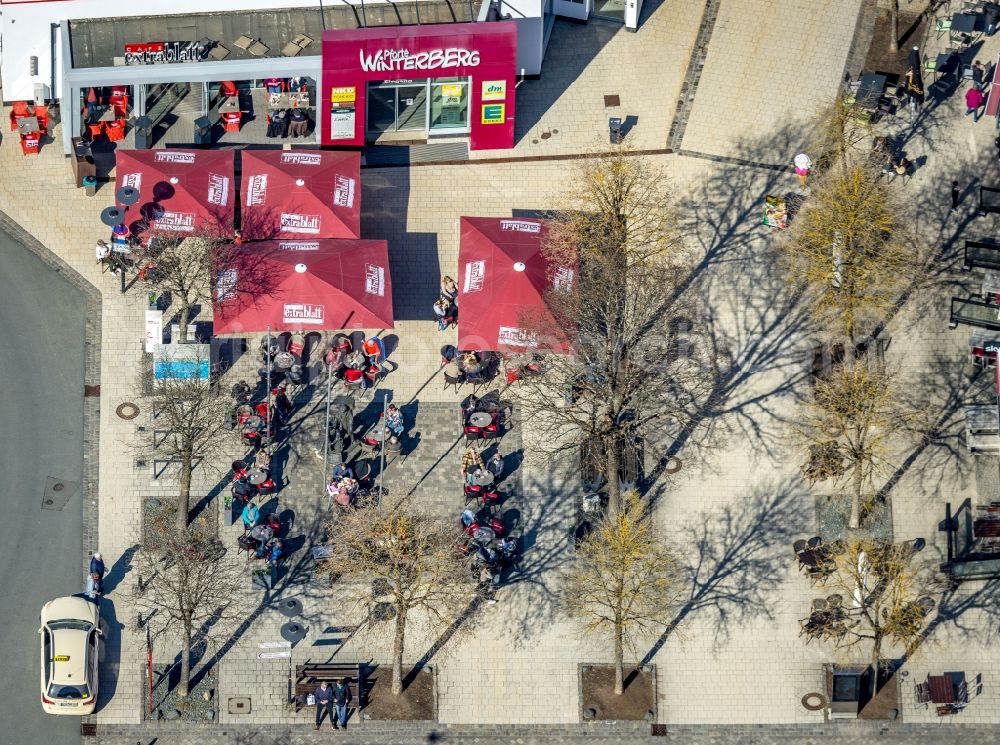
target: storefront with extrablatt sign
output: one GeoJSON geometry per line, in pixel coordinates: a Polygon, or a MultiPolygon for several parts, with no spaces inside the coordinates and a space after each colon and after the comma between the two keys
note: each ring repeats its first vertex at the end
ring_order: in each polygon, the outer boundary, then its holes
{"type": "Polygon", "coordinates": [[[491,23],[373,28],[327,31],[323,33],[322,78],[316,116],[323,117],[322,144],[333,146],[360,146],[389,134],[412,132],[416,136],[468,136],[471,150],[512,148],[514,144],[515,98],[515,78],[517,61],[517,24],[511,20],[491,23]]]}

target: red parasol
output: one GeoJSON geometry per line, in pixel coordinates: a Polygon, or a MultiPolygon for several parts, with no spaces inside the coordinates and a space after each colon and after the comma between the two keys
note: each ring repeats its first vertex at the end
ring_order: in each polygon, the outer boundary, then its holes
{"type": "MultiPolygon", "coordinates": [[[[393,310],[387,243],[381,240],[355,240],[326,239],[313,241],[266,241],[244,245],[243,250],[253,262],[252,253],[257,253],[263,265],[257,273],[268,278],[268,288],[252,297],[243,295],[217,299],[214,304],[214,334],[240,334],[267,330],[323,330],[393,328],[393,310]]],[[[219,294],[224,293],[224,287],[235,283],[221,278],[219,294]]]]}
{"type": "Polygon", "coordinates": [[[152,231],[178,235],[191,234],[206,234],[229,237],[233,235],[233,219],[235,199],[235,176],[233,151],[156,149],[150,150],[116,150],[116,192],[122,187],[132,187],[139,191],[138,213],[133,222],[138,222],[140,215],[152,231]]]}
{"type": "Polygon", "coordinates": [[[360,154],[356,152],[297,150],[286,151],[272,150],[244,151],[242,157],[241,237],[245,240],[327,238],[360,238],[360,154]]]}
{"type": "Polygon", "coordinates": [[[559,329],[544,301],[545,293],[552,289],[572,286],[576,268],[551,266],[540,250],[547,231],[544,220],[462,217],[460,221],[458,345],[460,349],[526,351],[539,348],[568,354],[570,347],[567,338],[559,329]]]}

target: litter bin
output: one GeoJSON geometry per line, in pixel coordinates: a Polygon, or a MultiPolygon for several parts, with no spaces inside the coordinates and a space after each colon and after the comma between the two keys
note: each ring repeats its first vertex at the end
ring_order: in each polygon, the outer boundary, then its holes
{"type": "Polygon", "coordinates": [[[97,186],[97,180],[95,176],[87,176],[83,178],[83,184],[87,196],[93,196],[96,194],[97,186]]]}
{"type": "Polygon", "coordinates": [[[134,137],[134,149],[147,149],[151,146],[153,123],[149,117],[145,116],[141,116],[135,120],[133,129],[134,137]]]}
{"type": "Polygon", "coordinates": [[[211,145],[211,130],[212,126],[209,118],[203,116],[194,120],[194,139],[195,145],[202,146],[207,146],[211,145]]]}
{"type": "Polygon", "coordinates": [[[609,135],[611,144],[621,144],[622,140],[622,119],[615,117],[609,118],[609,135]]]}
{"type": "Polygon", "coordinates": [[[96,176],[96,165],[89,144],[79,137],[72,138],[73,154],[71,161],[73,168],[75,180],[77,188],[83,187],[83,179],[88,176],[96,176]]]}

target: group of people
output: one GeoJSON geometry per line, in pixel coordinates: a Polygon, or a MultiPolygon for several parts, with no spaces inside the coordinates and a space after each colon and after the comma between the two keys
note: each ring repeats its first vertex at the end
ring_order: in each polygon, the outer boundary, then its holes
{"type": "Polygon", "coordinates": [[[461,462],[461,473],[465,484],[472,484],[481,480],[485,471],[491,474],[493,479],[493,483],[497,484],[501,481],[504,474],[504,459],[498,448],[491,456],[488,461],[484,462],[478,450],[469,446],[463,455],[461,462]]]}
{"type": "Polygon", "coordinates": [[[322,681],[313,693],[316,709],[316,718],[315,729],[319,730],[324,717],[328,717],[334,729],[347,728],[347,710],[352,698],[350,689],[346,678],[341,678],[332,688],[327,681],[322,681]]]}
{"type": "Polygon", "coordinates": [[[967,110],[966,115],[972,114],[974,121],[978,121],[982,113],[985,104],[986,72],[985,68],[979,61],[975,61],[971,67],[972,77],[970,87],[966,92],[965,97],[967,110]]]}
{"type": "Polygon", "coordinates": [[[92,556],[86,581],[85,594],[90,601],[96,603],[98,598],[104,595],[103,579],[106,572],[106,568],[100,553],[96,552],[92,556]]]}
{"type": "Polygon", "coordinates": [[[260,524],[267,526],[271,536],[266,540],[259,540],[245,535],[241,537],[241,541],[250,538],[244,548],[252,548],[255,558],[266,558],[271,565],[276,564],[284,553],[284,544],[280,536],[282,529],[280,520],[275,513],[268,513],[262,517],[258,508],[253,502],[248,500],[244,506],[241,516],[245,531],[251,531],[260,524]]]}
{"type": "Polygon", "coordinates": [[[324,357],[324,361],[331,373],[343,380],[349,385],[358,385],[363,389],[375,383],[383,372],[382,363],[386,358],[386,351],[384,341],[376,336],[366,338],[359,349],[354,349],[349,337],[340,333],[334,340],[324,357]]]}
{"type": "Polygon", "coordinates": [[[457,303],[458,288],[454,279],[446,275],[441,278],[439,298],[433,304],[434,313],[440,330],[446,330],[448,326],[456,323],[458,310],[457,303]]]}
{"type": "Polygon", "coordinates": [[[889,138],[884,136],[879,136],[873,141],[872,157],[881,164],[881,172],[891,180],[897,176],[908,176],[911,165],[903,153],[895,148],[889,138]]]}
{"type": "Polygon", "coordinates": [[[352,504],[360,488],[360,485],[349,465],[341,463],[335,466],[332,472],[330,481],[327,488],[328,494],[333,498],[334,502],[342,507],[347,507],[352,504]]]}

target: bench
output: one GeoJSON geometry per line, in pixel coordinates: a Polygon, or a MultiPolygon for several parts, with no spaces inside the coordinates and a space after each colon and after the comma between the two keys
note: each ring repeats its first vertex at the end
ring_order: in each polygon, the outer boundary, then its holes
{"type": "Polygon", "coordinates": [[[986,328],[993,330],[1000,330],[1000,305],[989,303],[978,298],[964,298],[952,297],[951,302],[951,308],[949,328],[955,328],[959,323],[986,328]]]}
{"type": "Polygon", "coordinates": [[[990,242],[970,241],[966,240],[965,245],[965,253],[963,265],[963,270],[968,271],[975,267],[990,269],[1000,269],[1000,244],[990,242]]]}
{"type": "Polygon", "coordinates": [[[367,704],[366,696],[367,690],[363,664],[351,663],[307,663],[296,666],[293,697],[290,703],[297,713],[306,704],[306,696],[313,693],[319,684],[325,681],[333,685],[343,678],[348,679],[348,686],[351,692],[351,708],[362,710],[367,704]]]}
{"type": "Polygon", "coordinates": [[[958,581],[978,579],[988,579],[1000,577],[1000,558],[974,561],[954,561],[942,565],[942,571],[946,572],[953,580],[958,581]]]}

